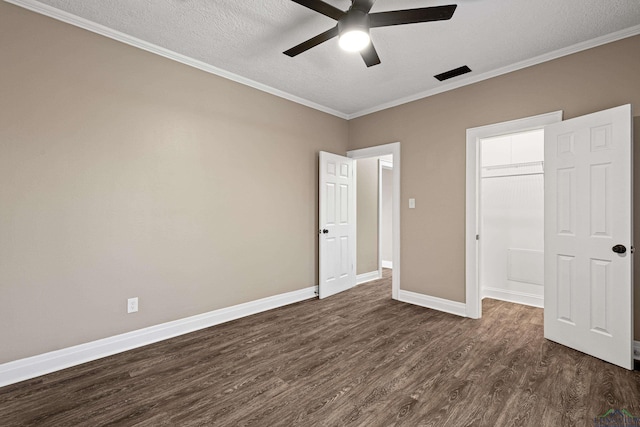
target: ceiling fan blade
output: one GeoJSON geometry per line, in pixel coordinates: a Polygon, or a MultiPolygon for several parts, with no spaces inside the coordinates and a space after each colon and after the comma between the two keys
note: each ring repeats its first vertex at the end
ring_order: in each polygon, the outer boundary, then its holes
{"type": "Polygon", "coordinates": [[[425,22],[451,19],[455,10],[458,5],[448,5],[446,6],[440,6],[384,12],[374,13],[369,15],[370,18],[371,28],[425,22]]]}
{"type": "Polygon", "coordinates": [[[292,0],[292,1],[315,11],[331,18],[335,20],[339,20],[345,13],[345,12],[335,7],[320,0],[292,0]]]}
{"type": "Polygon", "coordinates": [[[380,64],[381,62],[376,51],[374,46],[372,42],[364,49],[360,52],[363,59],[367,66],[369,67],[380,64]]]}
{"type": "Polygon", "coordinates": [[[293,57],[334,37],[338,35],[339,31],[337,26],[332,28],[284,52],[283,53],[291,57],[293,57]]]}
{"type": "Polygon", "coordinates": [[[375,0],[354,0],[351,9],[356,9],[362,11],[368,14],[372,7],[375,2],[375,0]]]}

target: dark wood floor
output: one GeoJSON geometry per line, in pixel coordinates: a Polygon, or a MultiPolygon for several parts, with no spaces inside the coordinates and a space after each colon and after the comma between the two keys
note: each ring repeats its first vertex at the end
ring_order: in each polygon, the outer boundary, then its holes
{"type": "Polygon", "coordinates": [[[408,426],[594,426],[593,419],[611,409],[623,409],[640,416],[640,372],[630,372],[542,339],[542,310],[485,299],[483,320],[471,320],[390,300],[390,279],[386,277],[325,300],[311,300],[266,312],[0,389],[0,426],[37,425],[63,426],[70,425],[291,426],[335,426],[342,425],[375,426],[403,425],[408,426]]]}

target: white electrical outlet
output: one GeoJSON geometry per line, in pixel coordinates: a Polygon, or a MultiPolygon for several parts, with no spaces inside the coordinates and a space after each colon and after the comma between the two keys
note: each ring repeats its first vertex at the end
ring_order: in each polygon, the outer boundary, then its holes
{"type": "Polygon", "coordinates": [[[138,297],[133,297],[135,298],[129,298],[127,302],[127,312],[130,313],[137,312],[138,310],[138,297]]]}

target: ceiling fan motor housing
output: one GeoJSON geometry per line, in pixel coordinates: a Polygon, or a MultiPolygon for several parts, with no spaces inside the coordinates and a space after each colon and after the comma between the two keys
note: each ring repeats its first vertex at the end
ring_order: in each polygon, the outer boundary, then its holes
{"type": "Polygon", "coordinates": [[[339,34],[343,34],[348,31],[353,30],[361,30],[368,33],[370,28],[370,19],[368,13],[355,9],[351,9],[340,18],[338,22],[338,26],[339,34]]]}

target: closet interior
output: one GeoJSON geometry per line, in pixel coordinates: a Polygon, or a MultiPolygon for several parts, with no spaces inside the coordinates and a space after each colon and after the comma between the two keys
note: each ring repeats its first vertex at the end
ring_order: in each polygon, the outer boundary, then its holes
{"type": "Polygon", "coordinates": [[[480,248],[479,259],[481,296],[540,307],[543,306],[544,292],[544,129],[483,139],[480,142],[480,161],[481,171],[479,189],[479,232],[480,248]]]}

